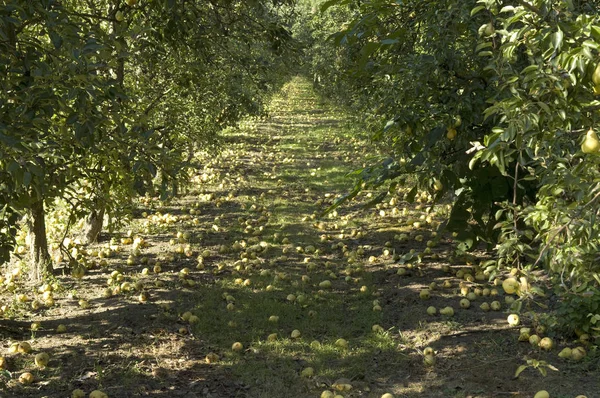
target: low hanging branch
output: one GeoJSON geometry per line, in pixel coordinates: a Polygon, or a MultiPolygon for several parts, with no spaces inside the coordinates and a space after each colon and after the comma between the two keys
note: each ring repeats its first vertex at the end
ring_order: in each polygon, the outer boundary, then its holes
{"type": "Polygon", "coordinates": [[[575,215],[575,216],[570,218],[569,222],[568,222],[556,230],[547,242],[540,252],[533,266],[534,268],[538,265],[542,258],[544,254],[548,249],[554,240],[560,233],[566,229],[572,224],[574,220],[578,219],[586,208],[591,205],[595,202],[600,198],[600,191],[598,191],[591,200],[584,204],[575,215]]]}

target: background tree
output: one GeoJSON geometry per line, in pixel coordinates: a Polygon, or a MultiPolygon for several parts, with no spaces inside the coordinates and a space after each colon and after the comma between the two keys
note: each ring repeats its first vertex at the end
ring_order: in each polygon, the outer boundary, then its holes
{"type": "Polygon", "coordinates": [[[2,229],[2,257],[6,258],[14,243],[16,214],[29,212],[34,279],[52,270],[46,235],[44,204],[51,205],[56,197],[65,199],[70,205],[70,223],[83,216],[88,217],[87,238],[93,241],[100,231],[105,212],[118,216],[135,195],[147,189],[160,169],[162,177],[161,196],[166,197],[176,181],[186,177],[195,149],[216,142],[215,133],[250,113],[260,113],[265,97],[285,79],[282,69],[281,54],[291,49],[283,17],[287,5],[282,2],[237,2],[223,1],[201,2],[74,1],[66,3],[56,1],[30,2],[16,0],[5,3],[0,10],[1,83],[3,95],[0,101],[0,174],[6,227],[2,229]]]}

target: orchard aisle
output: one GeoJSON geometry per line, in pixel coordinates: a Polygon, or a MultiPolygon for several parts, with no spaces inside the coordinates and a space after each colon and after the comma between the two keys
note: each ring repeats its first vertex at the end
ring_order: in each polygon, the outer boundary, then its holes
{"type": "Polygon", "coordinates": [[[48,367],[39,370],[33,363],[33,354],[7,354],[9,375],[2,373],[2,397],[66,397],[76,388],[88,393],[98,388],[111,397],[334,397],[333,392],[345,397],[380,397],[386,392],[398,397],[462,397],[529,396],[549,384],[561,394],[572,394],[575,380],[582,393],[600,391],[599,383],[587,373],[595,370],[558,362],[556,352],[544,352],[517,341],[518,331],[507,326],[504,297],[485,297],[482,290],[498,288],[479,281],[467,284],[476,295],[469,309],[460,308],[458,271],[477,273],[475,256],[453,257],[449,264],[450,240],[431,231],[444,218],[445,206],[432,206],[424,192],[416,205],[404,202],[404,191],[395,192],[379,207],[362,209],[372,196],[368,192],[323,219],[316,216],[353,185],[345,174],[362,166],[371,152],[369,141],[351,118],[318,98],[307,80],[296,78],[272,101],[268,118],[244,121],[239,129],[225,131],[223,152],[198,155],[202,166],[184,196],[165,204],[149,197],[141,200],[130,229],[112,237],[112,242],[84,249],[88,271],[80,281],[70,276],[57,277],[52,308],[34,311],[27,305],[16,306],[14,325],[29,329],[32,322],[39,322],[39,329],[19,337],[30,342],[34,353],[45,352],[51,356],[48,367]],[[544,380],[530,368],[515,381],[512,376],[526,356],[560,365],[561,371],[544,380]],[[24,370],[33,373],[36,382],[25,386],[15,380],[24,370]],[[428,314],[428,306],[440,309],[451,306],[455,315],[428,314]],[[502,311],[484,311],[480,305],[498,300],[502,311]],[[60,324],[66,325],[66,332],[55,331],[60,324]]]}

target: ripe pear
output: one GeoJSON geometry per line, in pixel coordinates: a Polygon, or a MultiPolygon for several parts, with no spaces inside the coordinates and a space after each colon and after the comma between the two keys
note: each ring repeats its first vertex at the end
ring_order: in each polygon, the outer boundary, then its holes
{"type": "Polygon", "coordinates": [[[560,358],[567,359],[571,357],[572,349],[568,347],[565,347],[563,350],[562,349],[558,355],[560,358]]]}
{"type": "Polygon", "coordinates": [[[455,128],[452,127],[447,129],[447,133],[446,136],[448,140],[453,140],[456,138],[457,134],[457,132],[455,128]]]}
{"type": "Polygon", "coordinates": [[[108,395],[102,391],[98,390],[94,390],[89,394],[89,398],[108,398],[108,395]]]}
{"type": "Polygon", "coordinates": [[[584,348],[582,347],[577,347],[571,350],[571,359],[575,361],[578,361],[582,359],[586,356],[586,352],[584,348]]]}
{"type": "Polygon", "coordinates": [[[83,390],[79,389],[76,389],[72,391],[71,398],[85,398],[85,393],[83,390]]]}
{"type": "Polygon", "coordinates": [[[600,62],[596,67],[592,75],[592,81],[596,87],[600,85],[600,62]]]}
{"type": "Polygon", "coordinates": [[[542,391],[538,391],[535,395],[534,398],[550,398],[550,397],[549,393],[545,390],[540,390],[542,391]]]}
{"type": "Polygon", "coordinates": [[[587,154],[596,153],[600,150],[600,141],[595,131],[590,128],[586,134],[584,141],[581,145],[581,151],[587,154]]]}

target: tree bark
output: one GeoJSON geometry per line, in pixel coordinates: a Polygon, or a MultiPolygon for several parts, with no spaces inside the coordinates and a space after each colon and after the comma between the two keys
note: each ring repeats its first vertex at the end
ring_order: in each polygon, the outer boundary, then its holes
{"type": "Polygon", "coordinates": [[[41,199],[32,204],[30,208],[30,213],[31,217],[29,225],[30,231],[30,250],[32,266],[31,271],[31,279],[35,281],[41,281],[44,277],[52,272],[53,268],[50,255],[48,249],[45,220],[45,214],[43,200],[41,199]]]}
{"type": "MultiPolygon", "coordinates": [[[[98,208],[93,210],[87,218],[86,223],[84,227],[84,235],[85,243],[88,244],[96,242],[99,235],[102,230],[105,211],[105,207],[99,203],[98,208]]],[[[94,201],[97,203],[99,201],[94,201]]]]}

